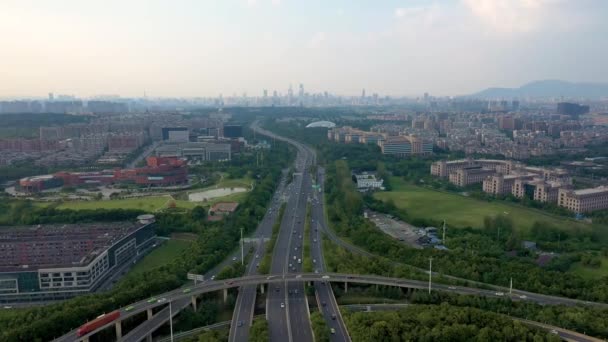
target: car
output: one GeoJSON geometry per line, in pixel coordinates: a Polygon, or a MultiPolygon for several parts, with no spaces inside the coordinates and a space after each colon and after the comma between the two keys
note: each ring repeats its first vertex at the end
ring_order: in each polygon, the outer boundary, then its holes
{"type": "Polygon", "coordinates": [[[316,243],[317,241],[317,239],[313,239],[313,242],[316,243]]]}
{"type": "Polygon", "coordinates": [[[504,293],[502,292],[496,292],[495,295],[498,296],[504,296],[504,293]]]}
{"type": "Polygon", "coordinates": [[[558,334],[557,330],[553,329],[549,332],[552,334],[558,335],[558,334]]]}
{"type": "Polygon", "coordinates": [[[280,287],[279,286],[275,286],[275,292],[280,292],[280,287]]]}
{"type": "Polygon", "coordinates": [[[260,264],[261,263],[257,263],[256,266],[256,268],[259,268],[260,264]]]}
{"type": "Polygon", "coordinates": [[[296,294],[298,294],[299,293],[298,289],[295,289],[294,292],[296,294]]]}
{"type": "Polygon", "coordinates": [[[182,292],[184,293],[188,293],[192,290],[189,288],[184,289],[182,292]]]}
{"type": "Polygon", "coordinates": [[[520,295],[519,298],[522,299],[527,299],[527,296],[525,295],[520,295]]]}
{"type": "Polygon", "coordinates": [[[2,308],[6,309],[12,309],[12,306],[9,306],[7,305],[2,308]]]}
{"type": "Polygon", "coordinates": [[[337,331],[333,328],[330,329],[331,334],[335,334],[336,332],[337,331]]]}
{"type": "Polygon", "coordinates": [[[455,290],[457,288],[453,286],[449,286],[448,289],[453,290],[455,290]]]}
{"type": "Polygon", "coordinates": [[[127,307],[126,306],[125,311],[126,311],[128,312],[134,309],[134,307],[135,306],[131,305],[127,307]]]}
{"type": "Polygon", "coordinates": [[[319,273],[319,270],[317,269],[315,269],[314,273],[317,274],[319,273]]]}
{"type": "Polygon", "coordinates": [[[164,298],[161,298],[157,300],[157,303],[162,303],[166,301],[168,299],[164,298]]]}
{"type": "Polygon", "coordinates": [[[313,264],[316,264],[316,259],[313,259],[312,263],[313,261],[313,264]]]}
{"type": "Polygon", "coordinates": [[[295,278],[298,279],[302,277],[301,273],[300,275],[299,273],[298,276],[297,274],[295,278]]]}
{"type": "Polygon", "coordinates": [[[325,275],[321,277],[323,278],[321,279],[328,279],[331,277],[327,275],[325,275]]]}
{"type": "Polygon", "coordinates": [[[236,255],[235,257],[232,258],[232,261],[236,261],[237,259],[236,255]]]}
{"type": "Polygon", "coordinates": [[[211,280],[214,280],[215,279],[215,275],[214,274],[211,278],[211,280]]]}
{"type": "Polygon", "coordinates": [[[242,327],[243,325],[243,321],[238,321],[237,325],[238,327],[242,327]]]}
{"type": "Polygon", "coordinates": [[[152,297],[146,301],[149,303],[152,303],[156,301],[158,299],[154,297],[152,297]]]}
{"type": "Polygon", "coordinates": [[[334,314],[331,315],[332,320],[336,320],[336,315],[334,314]]]}
{"type": "Polygon", "coordinates": [[[281,308],[284,308],[285,306],[285,304],[283,302],[280,304],[281,308]]]}
{"type": "Polygon", "coordinates": [[[259,258],[259,254],[257,254],[256,253],[255,258],[259,258]]]}
{"type": "Polygon", "coordinates": [[[322,301],[322,306],[326,307],[325,306],[327,305],[326,301],[322,301]]]}

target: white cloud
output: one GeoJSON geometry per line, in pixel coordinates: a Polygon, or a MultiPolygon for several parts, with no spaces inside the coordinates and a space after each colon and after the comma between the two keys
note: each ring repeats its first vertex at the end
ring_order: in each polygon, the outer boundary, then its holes
{"type": "Polygon", "coordinates": [[[480,20],[495,31],[506,33],[529,32],[538,29],[549,15],[553,6],[564,1],[561,0],[462,0],[463,4],[480,20]]]}
{"type": "Polygon", "coordinates": [[[281,5],[281,2],[283,1],[279,0],[271,0],[272,4],[276,6],[281,5]]]}
{"type": "Polygon", "coordinates": [[[247,6],[252,7],[253,7],[257,4],[257,0],[246,0],[247,6]]]}

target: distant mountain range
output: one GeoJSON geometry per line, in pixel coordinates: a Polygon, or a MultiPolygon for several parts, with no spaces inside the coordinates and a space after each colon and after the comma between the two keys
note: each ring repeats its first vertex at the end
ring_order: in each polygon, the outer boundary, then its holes
{"type": "Polygon", "coordinates": [[[534,81],[517,88],[489,88],[474,94],[467,96],[469,97],[495,99],[502,98],[509,100],[513,98],[524,98],[528,97],[541,98],[554,97],[575,98],[593,98],[608,97],[608,83],[576,83],[558,80],[542,80],[540,81],[534,81]]]}

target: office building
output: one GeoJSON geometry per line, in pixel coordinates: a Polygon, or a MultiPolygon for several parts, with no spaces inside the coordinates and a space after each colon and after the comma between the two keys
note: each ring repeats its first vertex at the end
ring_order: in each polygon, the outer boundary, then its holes
{"type": "Polygon", "coordinates": [[[189,142],[189,132],[188,128],[184,127],[162,127],[162,140],[166,141],[179,143],[180,142],[189,142]]]}
{"type": "Polygon", "coordinates": [[[558,205],[576,213],[584,213],[599,210],[608,209],[608,186],[599,186],[601,187],[582,189],[578,190],[562,189],[559,190],[559,194],[558,205]]]}

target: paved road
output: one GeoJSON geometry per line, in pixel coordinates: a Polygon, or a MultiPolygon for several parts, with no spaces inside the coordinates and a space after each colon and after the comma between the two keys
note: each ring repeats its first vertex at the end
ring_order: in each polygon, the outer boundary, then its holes
{"type": "MultiPolygon", "coordinates": [[[[314,155],[303,145],[293,140],[278,136],[259,127],[256,121],[252,126],[258,133],[289,143],[298,149],[295,164],[295,171],[293,179],[288,190],[290,195],[273,252],[271,267],[271,273],[281,274],[302,272],[302,254],[304,222],[306,214],[306,206],[309,195],[311,181],[308,169],[314,161],[314,155]]],[[[304,283],[295,283],[291,284],[285,283],[269,288],[267,299],[267,319],[269,323],[269,333],[271,341],[313,341],[313,335],[309,317],[309,311],[307,299],[305,292],[304,283]]]]}
{"type": "MultiPolygon", "coordinates": [[[[249,341],[249,331],[252,321],[257,293],[257,285],[250,285],[239,288],[239,293],[236,301],[230,328],[229,341],[249,341]]],[[[272,234],[272,228],[276,221],[282,204],[282,198],[284,198],[286,190],[286,182],[287,172],[284,172],[281,180],[272,200],[270,207],[262,221],[261,221],[255,234],[256,237],[261,238],[261,237],[270,238],[272,234]]],[[[256,275],[259,264],[265,252],[265,244],[261,239],[256,247],[254,256],[247,268],[246,275],[256,275]]]]}
{"type": "MultiPolygon", "coordinates": [[[[325,272],[325,264],[321,239],[320,232],[326,229],[326,225],[323,206],[324,202],[323,198],[324,194],[323,187],[325,174],[323,168],[319,167],[317,174],[317,184],[321,186],[321,191],[315,191],[312,197],[311,224],[311,256],[313,259],[313,266],[316,272],[325,272]]],[[[320,311],[325,319],[329,328],[333,329],[329,339],[332,341],[351,341],[346,326],[343,321],[340,311],[330,284],[323,282],[314,282],[316,295],[320,311]]]]}
{"type": "MultiPolygon", "coordinates": [[[[122,320],[152,308],[167,306],[169,301],[175,302],[181,299],[188,299],[192,296],[236,287],[259,284],[269,284],[270,288],[293,282],[312,282],[319,281],[347,283],[373,284],[426,290],[429,284],[424,281],[368,275],[325,273],[310,273],[292,274],[281,274],[246,276],[222,281],[207,281],[185,289],[177,289],[154,297],[167,299],[163,302],[142,300],[131,305],[131,311],[124,308],[119,309],[122,320]]],[[[440,284],[433,284],[433,291],[443,291],[468,295],[484,296],[496,298],[508,298],[514,300],[523,300],[545,305],[586,305],[607,308],[608,304],[601,303],[585,302],[577,300],[537,294],[529,295],[524,299],[514,292],[511,296],[507,293],[498,294],[493,290],[463,287],[456,287],[440,284]]],[[[75,330],[55,341],[73,341],[78,340],[75,330]]],[[[111,323],[97,330],[105,328],[114,324],[111,323]]]]}

